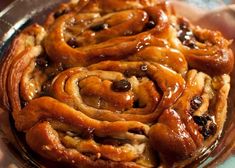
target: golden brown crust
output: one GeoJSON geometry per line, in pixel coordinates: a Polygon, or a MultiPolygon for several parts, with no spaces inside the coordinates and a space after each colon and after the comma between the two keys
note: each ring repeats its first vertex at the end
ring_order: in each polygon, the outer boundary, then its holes
{"type": "Polygon", "coordinates": [[[173,45],[182,52],[185,56],[187,60],[190,67],[194,68],[207,73],[213,76],[223,74],[225,73],[229,74],[233,70],[234,60],[233,52],[229,47],[232,42],[225,39],[220,32],[203,29],[197,26],[192,25],[187,19],[183,18],[173,18],[174,22],[176,22],[176,31],[174,31],[173,36],[178,38],[179,41],[173,39],[173,45]]]}
{"type": "Polygon", "coordinates": [[[19,83],[22,76],[22,72],[27,68],[32,59],[39,55],[42,51],[41,41],[43,40],[46,34],[45,29],[40,26],[36,24],[27,28],[23,31],[21,33],[18,37],[13,40],[12,46],[7,57],[2,61],[0,73],[0,83],[1,81],[0,88],[0,95],[2,99],[2,104],[9,110],[17,109],[18,112],[20,109],[20,97],[18,92],[19,88],[19,83]]]}
{"type": "Polygon", "coordinates": [[[98,14],[77,14],[79,15],[68,14],[60,17],[50,28],[49,33],[45,41],[45,48],[51,59],[55,61],[64,63],[69,66],[86,66],[90,64],[104,60],[116,60],[125,58],[124,56],[135,53],[139,50],[137,46],[146,46],[150,45],[165,46],[163,38],[159,40],[154,37],[154,34],[160,34],[157,36],[161,37],[162,32],[168,25],[167,17],[164,12],[156,7],[151,7],[154,9],[148,8],[145,11],[141,10],[130,10],[123,12],[116,13],[102,17],[97,16],[98,14]],[[144,26],[148,20],[148,16],[156,19],[154,21],[159,23],[155,28],[145,32],[140,33],[144,28],[144,26]],[[69,45],[71,38],[67,31],[74,31],[74,29],[79,31],[75,33],[82,35],[77,37],[76,42],[79,48],[74,48],[69,45]],[[104,24],[106,21],[110,28],[106,30],[105,29],[99,32],[92,32],[90,29],[98,24],[104,24]],[[80,18],[84,19],[83,22],[79,23],[80,18]],[[72,24],[78,24],[77,28],[72,24]],[[88,22],[92,22],[88,26],[88,22]],[[54,41],[58,41],[55,44],[54,41]]]}
{"type": "Polygon", "coordinates": [[[165,166],[166,167],[183,167],[203,154],[204,150],[209,148],[220,135],[226,118],[228,93],[230,88],[230,79],[229,74],[233,67],[233,54],[229,48],[230,42],[224,38],[220,33],[193,26],[190,22],[172,14],[171,7],[164,3],[160,3],[154,0],[125,0],[118,1],[83,0],[63,4],[52,12],[48,17],[44,27],[37,25],[32,25],[20,33],[13,42],[8,55],[3,61],[0,71],[0,92],[1,104],[12,113],[18,131],[25,132],[28,145],[36,152],[47,159],[68,164],[72,167],[99,167],[110,168],[115,167],[132,168],[165,166]]]}

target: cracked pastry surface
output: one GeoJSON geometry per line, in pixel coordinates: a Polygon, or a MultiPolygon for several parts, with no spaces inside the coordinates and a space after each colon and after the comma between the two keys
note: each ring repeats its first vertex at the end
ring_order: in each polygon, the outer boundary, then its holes
{"type": "Polygon", "coordinates": [[[104,0],[82,0],[62,4],[49,15],[44,25],[33,24],[24,30],[13,40],[9,53],[2,61],[0,71],[0,91],[1,103],[13,116],[17,130],[25,133],[25,139],[31,149],[46,159],[67,164],[70,167],[108,167],[138,168],[143,167],[183,167],[192,162],[200,156],[212,145],[221,134],[226,117],[227,109],[227,99],[230,86],[230,79],[229,74],[233,68],[233,53],[229,47],[230,41],[225,39],[221,33],[201,28],[192,24],[186,19],[176,15],[168,3],[155,0],[122,0],[118,1],[104,0]]]}

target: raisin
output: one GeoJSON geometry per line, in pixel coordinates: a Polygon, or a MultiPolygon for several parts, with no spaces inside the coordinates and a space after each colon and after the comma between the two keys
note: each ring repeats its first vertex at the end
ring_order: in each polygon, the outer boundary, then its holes
{"type": "Polygon", "coordinates": [[[201,131],[202,136],[203,134],[204,139],[206,139],[211,135],[211,131],[205,127],[203,127],[201,131]]]}
{"type": "Polygon", "coordinates": [[[207,123],[207,119],[203,116],[193,116],[193,118],[194,122],[200,126],[205,126],[207,123]]]}
{"type": "Polygon", "coordinates": [[[156,25],[156,23],[152,20],[150,20],[150,21],[146,23],[145,27],[147,28],[145,29],[151,29],[155,27],[156,25]]]}
{"type": "Polygon", "coordinates": [[[208,115],[204,115],[204,116],[208,121],[212,121],[212,117],[211,116],[207,114],[208,115]]]}
{"type": "Polygon", "coordinates": [[[125,92],[130,90],[131,89],[131,85],[130,82],[124,79],[123,80],[117,81],[115,81],[113,82],[111,87],[113,91],[118,92],[125,92]]]}
{"type": "Polygon", "coordinates": [[[183,20],[181,20],[179,26],[180,29],[183,30],[189,30],[189,23],[183,20]]]}
{"type": "Polygon", "coordinates": [[[202,97],[200,96],[195,96],[191,101],[190,103],[191,107],[191,109],[195,111],[196,110],[201,106],[202,102],[202,97]]]}
{"type": "Polygon", "coordinates": [[[139,100],[135,100],[137,101],[134,101],[133,106],[133,108],[140,108],[140,104],[139,100]]]}
{"type": "Polygon", "coordinates": [[[217,130],[217,125],[215,123],[211,122],[209,126],[209,129],[211,133],[211,135],[215,135],[215,134],[217,130]]]}
{"type": "Polygon", "coordinates": [[[51,81],[47,80],[49,81],[44,82],[42,86],[41,85],[41,89],[42,91],[41,96],[49,96],[51,85],[51,81]]]}
{"type": "Polygon", "coordinates": [[[48,67],[48,59],[47,61],[45,57],[38,57],[36,60],[36,65],[39,69],[43,69],[47,67],[48,67]]]}
{"type": "Polygon", "coordinates": [[[67,42],[68,45],[73,48],[78,48],[79,46],[79,45],[75,38],[70,38],[67,42]]]}
{"type": "Polygon", "coordinates": [[[109,27],[109,25],[105,23],[101,24],[100,24],[92,26],[89,28],[93,31],[96,32],[110,28],[109,27]]]}
{"type": "Polygon", "coordinates": [[[207,139],[209,136],[214,135],[215,135],[217,130],[217,126],[213,121],[211,117],[212,116],[206,115],[202,115],[204,116],[194,116],[193,118],[196,124],[197,123],[200,127],[199,131],[204,137],[204,139],[207,139]]]}
{"type": "Polygon", "coordinates": [[[180,30],[178,33],[178,37],[181,42],[184,43],[184,41],[188,40],[192,38],[192,32],[187,30],[180,30]]]}
{"type": "Polygon", "coordinates": [[[183,46],[184,45],[192,49],[197,49],[198,48],[194,41],[192,40],[186,39],[188,40],[184,40],[183,42],[183,46]]]}

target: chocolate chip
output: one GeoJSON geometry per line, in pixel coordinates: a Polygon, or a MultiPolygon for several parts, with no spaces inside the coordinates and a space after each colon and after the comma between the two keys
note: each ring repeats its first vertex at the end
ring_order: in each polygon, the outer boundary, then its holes
{"type": "Polygon", "coordinates": [[[200,96],[194,96],[196,97],[192,97],[194,98],[190,101],[191,109],[195,111],[196,110],[201,106],[202,102],[202,97],[200,96]]]}
{"type": "Polygon", "coordinates": [[[90,27],[91,30],[95,32],[96,32],[110,28],[108,27],[110,26],[106,23],[102,23],[104,24],[98,24],[90,27]]]}
{"type": "Polygon", "coordinates": [[[145,29],[151,29],[155,27],[156,25],[156,23],[152,20],[150,20],[150,21],[146,23],[145,27],[147,28],[145,29]]]}
{"type": "Polygon", "coordinates": [[[54,13],[54,18],[56,19],[65,14],[69,13],[69,9],[62,9],[64,10],[60,10],[54,13]]]}
{"type": "Polygon", "coordinates": [[[205,126],[207,123],[207,119],[203,116],[193,116],[193,118],[194,122],[200,126],[205,126]]]}
{"type": "Polygon", "coordinates": [[[131,85],[130,82],[124,79],[119,81],[114,81],[112,84],[111,89],[116,92],[125,92],[130,90],[131,89],[131,85]]]}
{"type": "Polygon", "coordinates": [[[67,42],[68,45],[73,48],[78,48],[79,46],[79,45],[75,38],[70,38],[67,42]]]}

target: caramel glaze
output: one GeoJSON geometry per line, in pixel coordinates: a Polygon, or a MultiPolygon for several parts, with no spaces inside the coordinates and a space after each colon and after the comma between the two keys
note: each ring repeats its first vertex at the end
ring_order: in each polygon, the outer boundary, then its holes
{"type": "Polygon", "coordinates": [[[189,21],[183,18],[179,18],[177,22],[179,26],[178,29],[178,37],[184,46],[180,49],[185,55],[187,60],[189,64],[192,68],[196,68],[211,75],[217,75],[225,73],[229,73],[233,70],[234,58],[232,50],[227,47],[232,43],[224,39],[221,33],[204,29],[191,25],[189,21]]]}
{"type": "Polygon", "coordinates": [[[155,45],[165,47],[164,39],[159,39],[154,37],[154,34],[159,34],[159,37],[163,36],[165,31],[168,26],[168,20],[166,14],[162,10],[157,7],[151,7],[144,10],[128,10],[125,12],[119,12],[112,15],[108,14],[98,18],[98,20],[94,14],[80,14],[76,15],[70,14],[62,16],[50,27],[49,32],[50,32],[45,40],[45,48],[50,58],[57,62],[62,62],[69,66],[80,65],[86,65],[104,60],[111,59],[113,60],[122,59],[126,56],[134,53],[144,46],[155,45]],[[71,26],[75,28],[76,26],[76,32],[82,36],[77,37],[79,47],[77,48],[70,47],[66,42],[67,34],[64,30],[72,31],[69,30],[71,26]],[[106,23],[110,25],[109,29],[96,32],[90,30],[91,25],[106,23]],[[143,33],[144,26],[148,21],[151,16],[157,24],[153,29],[143,33]],[[82,18],[82,22],[79,23],[80,18],[82,18]],[[93,24],[88,25],[92,20],[93,24]],[[53,41],[57,41],[56,45],[53,41]],[[114,19],[118,17],[118,20],[114,19]]]}
{"type": "Polygon", "coordinates": [[[172,14],[171,8],[167,3],[148,0],[109,1],[95,0],[81,1],[63,4],[52,12],[48,17],[44,26],[32,25],[21,32],[13,42],[8,55],[2,62],[0,73],[0,93],[1,103],[7,110],[11,111],[18,131],[25,132],[27,144],[36,152],[43,157],[53,161],[66,163],[72,167],[137,167],[183,167],[195,160],[208,148],[212,145],[220,135],[226,118],[228,93],[230,88],[230,79],[228,75],[233,67],[233,55],[229,47],[230,42],[223,38],[220,33],[195,27],[188,21],[172,14]]]}

